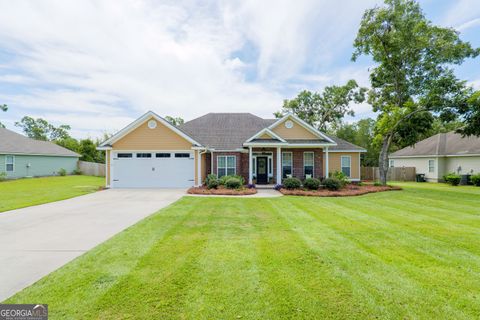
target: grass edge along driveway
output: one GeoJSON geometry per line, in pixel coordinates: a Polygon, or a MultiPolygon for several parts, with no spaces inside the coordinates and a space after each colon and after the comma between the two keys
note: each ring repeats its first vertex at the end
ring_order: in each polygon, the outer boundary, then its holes
{"type": "Polygon", "coordinates": [[[466,187],[455,188],[433,185],[403,184],[405,191],[380,193],[350,198],[316,198],[286,197],[270,199],[205,198],[187,197],[147,218],[5,301],[9,303],[47,303],[53,319],[106,319],[130,318],[207,319],[303,319],[359,319],[372,318],[471,319],[480,317],[479,277],[480,263],[480,188],[466,187]]]}
{"type": "Polygon", "coordinates": [[[35,178],[27,178],[0,182],[0,212],[32,206],[67,199],[97,191],[105,185],[105,177],[83,176],[74,176],[62,176],[35,178]]]}

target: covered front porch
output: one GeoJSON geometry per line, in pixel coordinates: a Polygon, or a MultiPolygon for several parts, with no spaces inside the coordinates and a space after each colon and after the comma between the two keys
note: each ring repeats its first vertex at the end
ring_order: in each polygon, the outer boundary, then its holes
{"type": "Polygon", "coordinates": [[[329,168],[328,159],[328,146],[320,146],[315,144],[307,145],[303,144],[299,145],[289,144],[272,146],[272,143],[254,143],[256,144],[247,146],[248,150],[248,183],[259,185],[259,186],[281,184],[284,178],[294,177],[303,180],[307,178],[321,178],[328,177],[329,168]]]}

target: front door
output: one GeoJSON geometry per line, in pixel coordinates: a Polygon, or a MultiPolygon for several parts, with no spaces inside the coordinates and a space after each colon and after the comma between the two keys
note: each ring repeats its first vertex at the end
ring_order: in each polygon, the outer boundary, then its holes
{"type": "Polygon", "coordinates": [[[257,157],[256,159],[257,166],[256,170],[257,184],[267,184],[268,182],[267,157],[257,157]]]}

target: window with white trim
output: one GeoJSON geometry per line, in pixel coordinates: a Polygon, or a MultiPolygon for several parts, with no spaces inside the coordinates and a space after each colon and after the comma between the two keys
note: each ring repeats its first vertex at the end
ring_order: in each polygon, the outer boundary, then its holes
{"type": "Polygon", "coordinates": [[[304,152],[303,157],[304,155],[304,174],[306,178],[308,174],[312,179],[314,176],[314,152],[304,152]]]}
{"type": "Polygon", "coordinates": [[[272,164],[273,162],[271,157],[268,157],[268,171],[269,175],[272,175],[273,173],[273,164],[272,164]]]}
{"type": "Polygon", "coordinates": [[[287,176],[291,176],[292,174],[293,157],[292,152],[282,152],[282,176],[283,178],[287,178],[287,176]]]}
{"type": "Polygon", "coordinates": [[[394,167],[394,160],[389,160],[389,167],[392,168],[394,167]]]}
{"type": "Polygon", "coordinates": [[[217,156],[217,175],[219,178],[223,176],[228,175],[227,176],[236,174],[236,156],[217,156]]]}
{"type": "Polygon", "coordinates": [[[429,173],[434,173],[435,171],[435,160],[431,159],[433,160],[429,160],[428,164],[429,168],[429,173]]]}
{"type": "Polygon", "coordinates": [[[255,176],[256,176],[256,157],[252,157],[252,175],[255,176]]]}
{"type": "Polygon", "coordinates": [[[14,171],[14,167],[15,157],[12,155],[7,155],[6,158],[6,172],[12,172],[14,171]]]}
{"type": "Polygon", "coordinates": [[[352,176],[351,175],[351,157],[349,156],[341,156],[341,169],[344,174],[348,177],[352,176]]]}

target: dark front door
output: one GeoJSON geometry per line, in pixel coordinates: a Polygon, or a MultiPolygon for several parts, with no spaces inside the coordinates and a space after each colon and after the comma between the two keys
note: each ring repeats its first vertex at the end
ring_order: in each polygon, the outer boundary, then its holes
{"type": "Polygon", "coordinates": [[[256,170],[257,184],[267,184],[268,182],[267,157],[257,157],[257,162],[256,160],[257,165],[256,170]]]}

